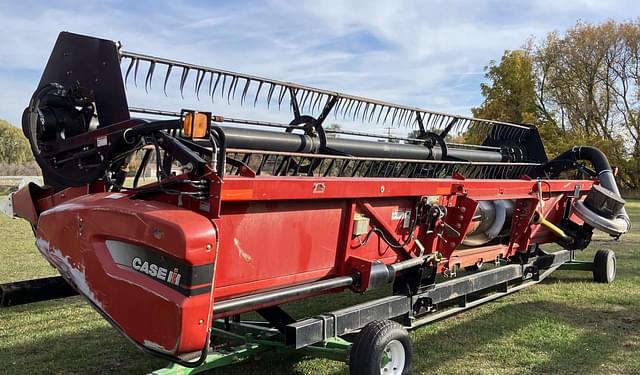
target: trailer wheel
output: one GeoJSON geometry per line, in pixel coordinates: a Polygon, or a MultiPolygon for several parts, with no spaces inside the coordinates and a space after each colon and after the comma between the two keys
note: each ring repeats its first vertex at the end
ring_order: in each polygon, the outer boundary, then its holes
{"type": "Polygon", "coordinates": [[[593,278],[595,282],[602,283],[611,283],[615,279],[616,271],[616,259],[615,254],[612,250],[606,249],[601,249],[596,252],[594,259],[593,270],[593,278]]]}
{"type": "Polygon", "coordinates": [[[349,371],[351,375],[405,375],[410,373],[410,369],[412,356],[412,346],[408,333],[404,327],[395,321],[385,320],[372,322],[365,326],[357,337],[351,349],[349,365],[349,371]]]}

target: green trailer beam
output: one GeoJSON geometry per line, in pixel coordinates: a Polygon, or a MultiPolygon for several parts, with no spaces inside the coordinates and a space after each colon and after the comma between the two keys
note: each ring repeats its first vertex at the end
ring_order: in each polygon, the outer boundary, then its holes
{"type": "Polygon", "coordinates": [[[194,374],[209,370],[226,366],[239,362],[259,353],[267,351],[271,349],[270,347],[264,345],[253,343],[248,343],[231,349],[227,352],[215,352],[208,354],[203,364],[195,368],[189,368],[176,364],[171,364],[165,368],[154,371],[150,374],[157,375],[181,375],[194,374]]]}
{"type": "Polygon", "coordinates": [[[297,350],[285,345],[274,330],[252,323],[215,321],[213,330],[215,334],[228,337],[232,340],[242,340],[243,344],[233,346],[229,345],[224,349],[218,349],[209,353],[203,363],[195,368],[189,368],[173,363],[164,368],[152,372],[153,375],[190,375],[234,364],[261,353],[272,351],[288,354],[298,353],[315,357],[320,357],[343,362],[348,361],[348,354],[352,344],[348,341],[338,337],[328,339],[322,342],[297,350]]]}

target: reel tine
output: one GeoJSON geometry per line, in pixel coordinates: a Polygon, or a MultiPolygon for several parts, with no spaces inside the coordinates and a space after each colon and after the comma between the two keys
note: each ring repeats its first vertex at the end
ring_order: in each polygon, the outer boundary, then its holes
{"type": "Polygon", "coordinates": [[[377,107],[379,105],[375,104],[374,104],[369,117],[368,120],[368,122],[371,122],[374,115],[377,107]]]}
{"type": "Polygon", "coordinates": [[[184,89],[188,76],[190,70],[189,67],[185,66],[184,65],[181,77],[180,86],[180,90],[181,96],[184,100],[184,89]]]}
{"type": "Polygon", "coordinates": [[[195,93],[198,100],[199,100],[198,85],[198,83],[200,80],[201,71],[198,69],[196,69],[196,74],[194,88],[194,93],[195,93]]]}
{"type": "Polygon", "coordinates": [[[428,131],[430,130],[430,125],[431,121],[432,113],[429,113],[425,115],[426,119],[424,117],[423,119],[423,123],[425,126],[425,130],[428,131]]]}
{"type": "Polygon", "coordinates": [[[342,116],[344,118],[346,118],[348,112],[353,103],[353,99],[348,99],[348,102],[343,111],[342,116]]]}
{"type": "Polygon", "coordinates": [[[213,83],[213,77],[215,73],[212,70],[210,73],[208,89],[208,94],[211,98],[213,104],[213,95],[212,91],[213,83]]]}
{"type": "MultiPolygon", "coordinates": [[[[468,129],[472,127],[474,123],[475,122],[471,120],[467,120],[466,125],[466,129],[464,129],[464,130],[468,129]]],[[[462,128],[461,131],[463,130],[462,128]]]]}
{"type": "Polygon", "coordinates": [[[263,85],[264,81],[259,81],[259,84],[256,92],[254,101],[253,106],[255,107],[257,103],[259,97],[260,91],[263,85]]]}
{"type": "Polygon", "coordinates": [[[376,124],[379,124],[381,115],[384,109],[384,106],[381,105],[380,107],[376,121],[376,124]]]}
{"type": "Polygon", "coordinates": [[[147,74],[145,80],[145,91],[148,95],[149,89],[151,89],[151,81],[154,73],[156,62],[154,61],[150,61],[150,66],[147,72],[147,74]]]}
{"type": "Polygon", "coordinates": [[[406,114],[406,110],[402,110],[404,109],[400,110],[400,114],[398,118],[398,122],[399,126],[405,125],[404,124],[404,119],[407,113],[406,114]]]}
{"type": "Polygon", "coordinates": [[[418,114],[416,111],[410,110],[409,113],[409,115],[406,121],[407,123],[407,127],[412,128],[414,128],[414,124],[417,123],[417,118],[418,114]]]}
{"type": "Polygon", "coordinates": [[[304,109],[305,104],[308,99],[311,92],[312,91],[307,90],[303,90],[305,91],[302,94],[302,98],[300,108],[303,109],[304,109]]]}
{"type": "Polygon", "coordinates": [[[361,121],[365,121],[364,120],[368,112],[369,104],[370,103],[366,103],[364,108],[363,111],[361,121]]]}
{"type": "Polygon", "coordinates": [[[139,68],[139,63],[140,59],[136,59],[135,61],[134,74],[134,86],[137,87],[137,76],[139,68]]]}
{"type": "Polygon", "coordinates": [[[130,63],[128,67],[126,72],[124,82],[125,80],[125,85],[128,81],[128,78],[132,69],[133,69],[134,63],[136,59],[132,57],[130,57],[130,63]]]}
{"type": "Polygon", "coordinates": [[[198,70],[197,72],[198,74],[196,78],[197,83],[196,84],[196,88],[195,88],[197,100],[199,101],[200,99],[199,95],[204,79],[205,79],[206,71],[202,70],[198,70]]]}
{"type": "Polygon", "coordinates": [[[467,125],[466,125],[468,121],[465,119],[458,119],[458,120],[454,125],[451,130],[455,133],[459,133],[465,131],[462,129],[466,128],[467,125]]]}
{"type": "MultiPolygon", "coordinates": [[[[321,112],[328,101],[324,98],[328,96],[327,95],[323,93],[316,93],[316,98],[311,109],[311,113],[321,112]],[[323,104],[324,101],[324,106],[323,104]]],[[[327,118],[330,114],[330,112],[326,114],[327,118]]],[[[336,103],[334,103],[334,107],[337,103],[337,99],[336,98],[336,103]]]]}
{"type": "Polygon", "coordinates": [[[306,102],[307,106],[307,112],[312,113],[312,106],[314,98],[316,95],[317,94],[313,91],[311,91],[309,95],[308,101],[306,102]]]}
{"type": "Polygon", "coordinates": [[[392,116],[390,125],[393,125],[395,121],[396,115],[397,117],[398,108],[394,108],[394,110],[392,116]]]}
{"type": "Polygon", "coordinates": [[[167,65],[167,68],[165,76],[163,89],[165,96],[169,96],[167,94],[166,88],[167,90],[167,84],[172,70],[173,66],[174,65],[171,64],[167,65]]]}
{"type": "Polygon", "coordinates": [[[431,131],[435,129],[436,129],[437,125],[440,115],[436,114],[434,114],[430,119],[430,121],[428,125],[429,130],[431,131]]]}
{"type": "Polygon", "coordinates": [[[353,112],[353,120],[355,120],[363,103],[362,101],[357,101],[357,104],[353,112]]]}
{"type": "Polygon", "coordinates": [[[413,111],[411,111],[407,109],[404,117],[404,127],[406,128],[410,126],[411,126],[411,120],[413,117],[413,111]]]}
{"type": "Polygon", "coordinates": [[[225,74],[223,74],[223,80],[221,90],[221,99],[224,99],[224,95],[226,84],[227,75],[225,74]]]}
{"type": "Polygon", "coordinates": [[[338,114],[341,106],[343,106],[346,100],[342,98],[339,98],[333,110],[335,120],[336,119],[337,119],[338,114]]]}
{"type": "Polygon", "coordinates": [[[387,119],[388,116],[392,108],[393,107],[387,106],[387,110],[382,122],[383,124],[386,123],[387,119]]]}
{"type": "Polygon", "coordinates": [[[238,87],[238,83],[240,83],[240,77],[237,77],[236,81],[233,85],[233,93],[231,95],[231,99],[234,100],[235,100],[236,96],[236,90],[238,87]]]}
{"type": "Polygon", "coordinates": [[[412,124],[417,121],[416,120],[414,117],[415,116],[415,112],[413,111],[407,111],[409,112],[408,115],[405,120],[405,127],[412,127],[412,124]],[[413,122],[412,120],[413,118],[413,122]]]}
{"type": "MultiPolygon", "coordinates": [[[[404,118],[405,114],[404,109],[399,109],[398,111],[398,115],[396,118],[395,122],[396,126],[402,126],[402,122],[404,118]]],[[[392,125],[395,123],[393,122],[390,124],[392,125]]]]}
{"type": "Polygon", "coordinates": [[[345,102],[342,108],[341,109],[340,117],[344,119],[345,118],[346,118],[347,111],[350,105],[351,105],[352,99],[345,99],[345,102]]]}
{"type": "Polygon", "coordinates": [[[213,102],[216,90],[219,83],[220,79],[222,75],[223,74],[219,73],[218,74],[215,81],[212,92],[211,93],[212,102],[213,102]]]}
{"type": "Polygon", "coordinates": [[[244,87],[243,90],[241,98],[241,105],[243,105],[243,103],[246,97],[248,90],[250,86],[250,82],[252,82],[247,78],[245,78],[246,82],[244,87]]]}
{"type": "Polygon", "coordinates": [[[281,105],[282,103],[287,90],[285,90],[285,86],[281,85],[280,86],[280,90],[278,96],[278,107],[279,111],[281,109],[281,105]]]}
{"type": "MultiPolygon", "coordinates": [[[[451,121],[455,121],[451,126],[450,130],[449,128],[449,133],[454,133],[454,134],[458,133],[458,129],[460,129],[463,125],[464,121],[463,119],[454,117],[454,120],[451,121]]],[[[449,126],[449,125],[450,124],[446,125],[449,126]]]]}
{"type": "Polygon", "coordinates": [[[402,124],[404,128],[408,127],[409,123],[409,121],[412,115],[412,111],[408,110],[405,110],[402,119],[402,124]]]}
{"type": "Polygon", "coordinates": [[[315,96],[317,97],[316,98],[314,102],[312,107],[311,112],[314,112],[316,110],[316,106],[318,105],[320,99],[323,95],[324,94],[319,94],[315,96]]]}
{"type": "Polygon", "coordinates": [[[458,117],[452,117],[452,119],[453,123],[449,122],[447,124],[445,128],[450,126],[449,133],[453,133],[452,132],[455,134],[460,126],[461,122],[464,120],[458,117]]]}
{"type": "Polygon", "coordinates": [[[241,78],[240,77],[236,77],[235,84],[234,82],[233,88],[232,95],[231,99],[233,100],[235,99],[235,95],[237,87],[238,84],[241,78]]]}
{"type": "Polygon", "coordinates": [[[305,103],[306,103],[307,107],[307,111],[310,113],[312,113],[312,106],[314,98],[317,95],[315,91],[309,91],[309,94],[307,99],[305,103]]]}
{"type": "Polygon", "coordinates": [[[232,80],[229,86],[227,93],[227,98],[228,104],[230,104],[231,96],[232,91],[238,79],[236,75],[232,76],[232,80]]]}
{"type": "Polygon", "coordinates": [[[270,105],[270,102],[272,98],[273,93],[275,89],[275,84],[271,82],[269,83],[270,87],[268,91],[267,100],[267,106],[269,109],[270,105]]]}

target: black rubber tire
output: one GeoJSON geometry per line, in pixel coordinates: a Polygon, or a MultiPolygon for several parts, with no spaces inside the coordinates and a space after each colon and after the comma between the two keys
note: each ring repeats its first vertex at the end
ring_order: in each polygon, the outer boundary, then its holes
{"type": "Polygon", "coordinates": [[[406,329],[397,322],[389,320],[375,321],[365,326],[356,338],[354,343],[351,349],[349,363],[349,371],[350,375],[378,375],[381,373],[380,368],[380,362],[384,350],[389,342],[396,340],[402,344],[405,352],[405,365],[401,375],[410,374],[412,358],[412,346],[410,338],[406,329]]]}
{"type": "Polygon", "coordinates": [[[601,249],[596,252],[594,257],[593,268],[593,281],[600,283],[610,283],[614,281],[616,274],[616,259],[615,254],[612,250],[606,249],[601,249]]]}

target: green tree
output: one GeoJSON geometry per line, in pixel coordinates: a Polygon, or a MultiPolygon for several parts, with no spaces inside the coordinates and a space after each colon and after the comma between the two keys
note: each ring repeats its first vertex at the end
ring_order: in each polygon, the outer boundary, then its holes
{"type": "MultiPolygon", "coordinates": [[[[548,153],[552,155],[562,151],[562,135],[554,120],[548,116],[544,110],[540,107],[536,90],[536,77],[534,69],[534,59],[530,45],[521,50],[505,51],[499,63],[493,60],[485,68],[485,77],[489,82],[481,84],[481,90],[484,100],[480,106],[472,109],[473,117],[503,121],[536,125],[543,138],[547,140],[545,144],[548,153]]],[[[465,136],[465,141],[472,143],[481,143],[488,129],[472,129],[465,136]]]]}
{"type": "Polygon", "coordinates": [[[535,87],[535,77],[533,71],[533,61],[528,50],[505,51],[499,63],[492,60],[486,68],[485,78],[490,82],[481,84],[481,92],[485,100],[479,107],[471,109],[474,117],[520,123],[536,123],[540,117],[537,103],[535,87]]]}
{"type": "Polygon", "coordinates": [[[4,120],[0,120],[0,163],[13,164],[23,164],[34,160],[32,154],[28,141],[20,129],[16,127],[4,120]]]}

